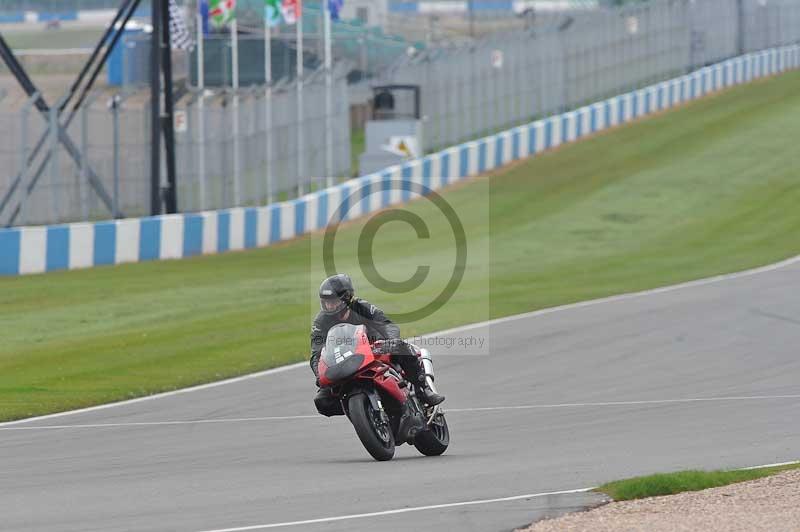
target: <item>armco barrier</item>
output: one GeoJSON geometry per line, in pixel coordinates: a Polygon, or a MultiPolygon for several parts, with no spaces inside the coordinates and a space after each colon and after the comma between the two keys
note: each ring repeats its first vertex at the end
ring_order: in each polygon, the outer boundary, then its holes
{"type": "Polygon", "coordinates": [[[294,200],[261,207],[56,226],[0,229],[0,274],[17,275],[153,260],[180,258],[260,247],[291,239],[328,226],[343,201],[361,187],[381,194],[370,194],[353,206],[346,218],[359,216],[411,199],[410,187],[391,186],[393,182],[415,183],[435,190],[459,180],[485,172],[646,115],[673,107],[721,89],[787,70],[800,68],[800,44],[737,57],[671,80],[461,145],[294,200]]]}

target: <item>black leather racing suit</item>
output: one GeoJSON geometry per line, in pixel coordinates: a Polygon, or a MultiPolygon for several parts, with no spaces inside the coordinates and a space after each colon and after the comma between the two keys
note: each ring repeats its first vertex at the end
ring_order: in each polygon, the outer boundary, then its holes
{"type": "Polygon", "coordinates": [[[311,332],[311,352],[310,365],[313,372],[318,378],[318,365],[322,349],[325,345],[328,332],[330,328],[341,323],[366,326],[368,339],[371,343],[377,340],[399,340],[393,343],[392,360],[400,365],[408,378],[413,383],[419,382],[421,371],[419,360],[406,343],[400,341],[400,328],[386,317],[382,310],[363,299],[356,298],[349,305],[350,312],[346,319],[340,319],[336,316],[329,315],[319,312],[313,322],[311,332]]]}

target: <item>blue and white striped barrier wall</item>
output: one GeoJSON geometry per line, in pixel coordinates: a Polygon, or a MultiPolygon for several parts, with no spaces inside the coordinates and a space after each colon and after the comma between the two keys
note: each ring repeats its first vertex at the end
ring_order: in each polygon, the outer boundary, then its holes
{"type": "MultiPolygon", "coordinates": [[[[54,20],[65,21],[74,21],[91,22],[99,24],[107,24],[112,21],[116,13],[116,9],[96,9],[94,10],[76,10],[54,11],[36,12],[38,11],[4,11],[0,10],[0,23],[5,24],[21,23],[33,24],[54,21],[54,20]]],[[[150,7],[139,7],[133,16],[137,18],[149,18],[151,12],[150,7]]]]}
{"type": "Polygon", "coordinates": [[[240,208],[220,211],[41,227],[25,227],[0,230],[0,275],[28,274],[152,260],[173,259],[267,246],[324,228],[336,218],[337,210],[345,204],[352,207],[343,219],[355,218],[413,198],[419,192],[411,183],[435,190],[454,182],[498,168],[516,160],[528,158],[562,144],[576,141],[583,137],[701,97],[711,92],[788,70],[800,68],[800,44],[737,57],[677,78],[464,144],[294,200],[257,208],[240,208]]]}
{"type": "Polygon", "coordinates": [[[466,13],[471,10],[477,12],[506,12],[521,13],[528,9],[534,9],[539,12],[596,9],[599,5],[598,1],[576,0],[421,0],[417,1],[394,1],[389,3],[389,12],[403,14],[455,14],[466,13]]]}

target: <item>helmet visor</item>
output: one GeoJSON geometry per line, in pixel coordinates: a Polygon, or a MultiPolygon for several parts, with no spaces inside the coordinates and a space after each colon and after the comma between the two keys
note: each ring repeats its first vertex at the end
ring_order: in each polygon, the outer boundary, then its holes
{"type": "Polygon", "coordinates": [[[320,298],[320,302],[322,311],[327,314],[335,314],[345,309],[346,303],[340,299],[336,298],[320,298]]]}

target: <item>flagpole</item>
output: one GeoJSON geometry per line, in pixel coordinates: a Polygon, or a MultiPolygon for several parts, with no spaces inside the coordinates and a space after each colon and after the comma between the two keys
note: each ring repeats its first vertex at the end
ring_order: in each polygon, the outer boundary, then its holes
{"type": "Polygon", "coordinates": [[[197,24],[197,62],[198,84],[199,97],[198,104],[198,123],[199,127],[198,136],[199,151],[198,158],[198,163],[200,187],[200,197],[201,209],[205,210],[207,207],[207,190],[205,159],[205,113],[204,109],[205,87],[204,48],[204,15],[201,3],[198,1],[197,24]]]}
{"type": "Polygon", "coordinates": [[[230,26],[232,53],[232,72],[233,94],[233,130],[234,152],[234,194],[235,206],[241,206],[240,169],[240,129],[239,124],[240,120],[239,111],[239,65],[238,42],[238,22],[235,13],[230,26]]]}
{"type": "Polygon", "coordinates": [[[273,143],[272,110],[272,63],[271,40],[271,21],[269,18],[269,7],[265,4],[265,29],[264,44],[265,66],[265,140],[266,170],[267,202],[270,205],[273,201],[272,153],[273,143]]]}
{"type": "Polygon", "coordinates": [[[296,8],[297,19],[296,23],[297,53],[296,57],[297,83],[297,161],[298,187],[298,196],[302,196],[304,193],[303,181],[305,172],[304,165],[304,150],[302,149],[304,136],[303,79],[304,74],[303,55],[303,11],[302,0],[297,0],[296,8]]]}
{"type": "Polygon", "coordinates": [[[323,0],[324,10],[324,60],[326,93],[325,102],[325,169],[328,187],[333,186],[333,126],[332,122],[333,104],[333,81],[332,58],[332,37],[331,32],[332,18],[330,6],[330,0],[323,0]]]}

